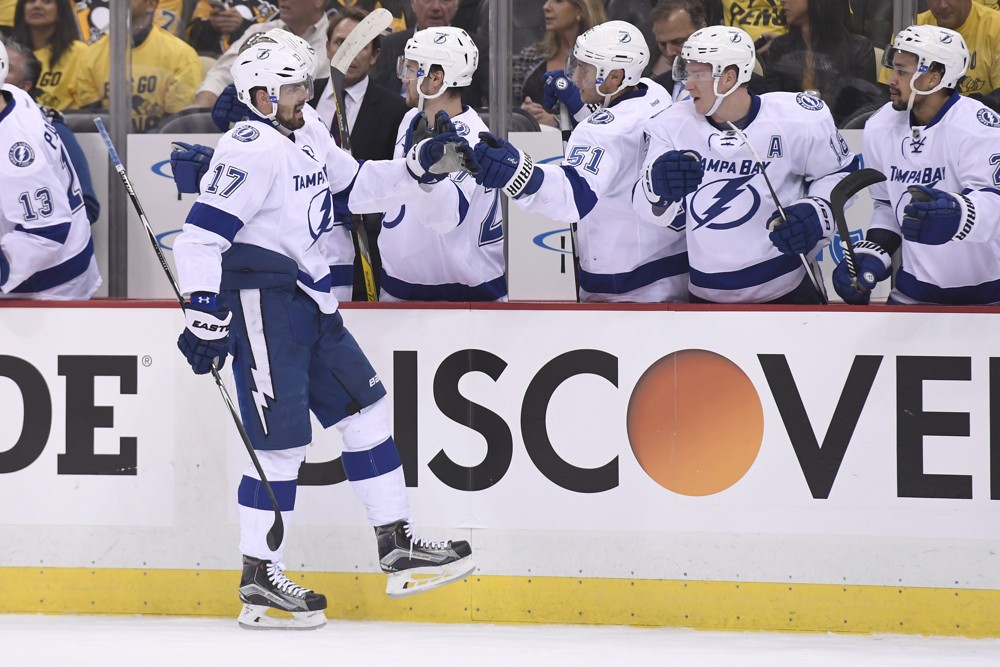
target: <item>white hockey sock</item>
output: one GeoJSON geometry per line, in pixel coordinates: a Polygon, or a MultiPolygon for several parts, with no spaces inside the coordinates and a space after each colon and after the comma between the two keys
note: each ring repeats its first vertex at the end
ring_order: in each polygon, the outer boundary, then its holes
{"type": "Polygon", "coordinates": [[[285,450],[256,450],[256,454],[281,510],[284,527],[284,539],[275,551],[268,547],[266,537],[274,521],[273,507],[265,489],[253,465],[249,464],[241,480],[238,491],[240,526],[240,549],[242,554],[275,562],[281,561],[293,514],[297,485],[298,469],[305,457],[306,446],[285,450]]]}

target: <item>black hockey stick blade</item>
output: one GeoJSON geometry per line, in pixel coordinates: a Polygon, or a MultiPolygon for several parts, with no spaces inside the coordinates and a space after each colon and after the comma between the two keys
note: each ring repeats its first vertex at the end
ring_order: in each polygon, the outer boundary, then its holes
{"type": "Polygon", "coordinates": [[[886,180],[886,176],[876,169],[864,168],[850,174],[840,181],[831,191],[830,202],[844,258],[847,262],[848,272],[856,288],[864,292],[868,292],[857,283],[857,261],[850,238],[850,231],[846,223],[845,207],[848,201],[861,191],[875,184],[886,180]]]}

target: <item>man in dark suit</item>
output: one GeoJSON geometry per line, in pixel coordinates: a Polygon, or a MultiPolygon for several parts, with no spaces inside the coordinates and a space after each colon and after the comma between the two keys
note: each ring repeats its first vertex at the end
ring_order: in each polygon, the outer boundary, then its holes
{"type": "MultiPolygon", "coordinates": [[[[350,136],[351,152],[355,158],[366,160],[392,160],[398,128],[409,108],[404,100],[396,94],[372,82],[368,74],[380,57],[380,37],[376,37],[352,62],[345,76],[344,104],[350,136]]],[[[331,58],[355,26],[367,15],[365,11],[351,7],[331,19],[328,30],[327,57],[331,58]]],[[[331,82],[327,79],[317,81],[315,86],[316,94],[310,103],[329,127],[334,137],[339,140],[331,82]]],[[[381,227],[381,215],[364,215],[364,222],[368,236],[376,285],[381,272],[381,262],[378,252],[377,237],[381,227]]],[[[360,259],[356,258],[355,267],[353,301],[364,301],[366,297],[360,259]]]]}
{"type": "MultiPolygon", "coordinates": [[[[415,25],[402,32],[394,33],[383,40],[381,56],[372,70],[371,77],[374,82],[402,96],[405,94],[402,82],[396,71],[399,57],[404,55],[405,44],[416,30],[452,25],[459,6],[459,0],[411,0],[413,13],[415,18],[415,25]]],[[[463,89],[462,103],[477,109],[487,105],[488,95],[488,60],[489,46],[487,37],[476,33],[470,33],[471,38],[478,48],[480,56],[479,66],[473,78],[472,84],[463,89]]]]}

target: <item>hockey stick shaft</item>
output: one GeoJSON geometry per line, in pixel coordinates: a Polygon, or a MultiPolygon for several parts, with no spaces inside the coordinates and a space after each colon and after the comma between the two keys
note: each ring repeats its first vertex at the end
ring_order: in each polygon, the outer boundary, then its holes
{"type": "Polygon", "coordinates": [[[886,176],[874,168],[864,168],[849,174],[840,181],[833,189],[830,196],[831,209],[836,225],[841,247],[847,266],[849,276],[855,289],[866,294],[869,290],[858,283],[857,260],[850,238],[850,231],[847,225],[845,210],[847,202],[861,191],[872,185],[886,180],[886,176]]]}
{"type": "MultiPolygon", "coordinates": [[[[728,122],[729,127],[738,135],[751,152],[763,177],[771,197],[782,220],[787,222],[787,216],[779,200],[766,171],[765,165],[745,134],[733,122],[728,122]]],[[[825,292],[813,270],[812,265],[805,254],[799,254],[800,259],[811,282],[817,293],[821,304],[828,305],[828,299],[825,292]]]]}
{"type": "MultiPolygon", "coordinates": [[[[391,13],[383,8],[377,8],[355,26],[331,59],[331,83],[334,93],[335,113],[342,149],[351,152],[350,135],[344,104],[344,84],[347,71],[353,61],[373,39],[391,25],[393,18],[391,13]]],[[[354,216],[352,226],[359,253],[367,300],[371,303],[377,299],[370,245],[365,224],[361,216],[354,216]]]]}
{"type": "MultiPolygon", "coordinates": [[[[580,299],[579,288],[579,266],[580,264],[577,243],[577,223],[570,223],[570,241],[573,264],[573,272],[574,294],[578,303],[580,299]]],[[[559,121],[562,138],[564,153],[565,154],[572,131],[572,125],[569,110],[565,104],[559,102],[559,121]]]]}
{"type": "MultiPolygon", "coordinates": [[[[276,550],[283,540],[283,521],[278,503],[252,446],[248,435],[214,362],[211,367],[211,373],[229,410],[231,416],[263,485],[274,510],[274,521],[267,535],[267,544],[271,550],[276,550]]],[[[114,167],[125,187],[164,272],[183,311],[185,303],[177,282],[173,275],[122,163],[102,120],[98,118],[95,123],[108,151],[114,167]]]]}

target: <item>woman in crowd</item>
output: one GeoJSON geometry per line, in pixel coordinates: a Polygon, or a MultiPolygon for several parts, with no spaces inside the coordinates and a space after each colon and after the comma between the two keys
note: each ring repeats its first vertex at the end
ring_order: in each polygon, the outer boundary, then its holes
{"type": "Polygon", "coordinates": [[[38,103],[58,110],[62,110],[79,106],[75,97],[76,70],[86,46],[79,38],[79,29],[75,13],[69,0],[16,0],[12,38],[30,47],[42,65],[42,71],[37,87],[41,91],[37,99],[38,103]]]}
{"type": "Polygon", "coordinates": [[[873,45],[868,38],[849,31],[849,4],[843,0],[782,0],[783,11],[788,28],[787,34],[774,38],[764,53],[760,56],[767,88],[771,91],[811,92],[826,102],[838,124],[858,110],[870,104],[886,102],[888,97],[876,86],[876,65],[873,45]]]}
{"type": "Polygon", "coordinates": [[[513,103],[533,115],[540,125],[559,126],[556,118],[539,104],[543,98],[544,82],[543,74],[548,71],[565,69],[577,37],[593,26],[608,21],[602,0],[546,0],[542,8],[545,18],[545,35],[541,42],[524,48],[514,59],[512,67],[513,103]]]}

